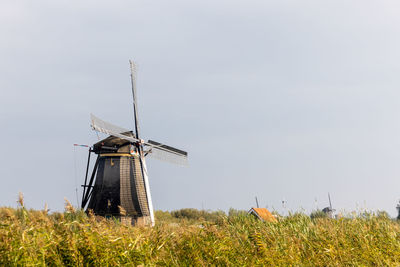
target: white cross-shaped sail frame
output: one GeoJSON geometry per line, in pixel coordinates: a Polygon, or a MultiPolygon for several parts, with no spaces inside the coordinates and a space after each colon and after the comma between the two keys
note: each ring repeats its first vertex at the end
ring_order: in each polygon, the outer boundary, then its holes
{"type": "Polygon", "coordinates": [[[187,165],[187,152],[180,150],[170,146],[166,145],[150,140],[146,142],[142,140],[135,138],[132,133],[128,130],[118,126],[114,125],[99,118],[92,114],[91,115],[91,126],[93,130],[100,132],[120,138],[128,141],[132,143],[141,143],[149,148],[146,154],[150,156],[160,160],[182,165],[187,165]]]}

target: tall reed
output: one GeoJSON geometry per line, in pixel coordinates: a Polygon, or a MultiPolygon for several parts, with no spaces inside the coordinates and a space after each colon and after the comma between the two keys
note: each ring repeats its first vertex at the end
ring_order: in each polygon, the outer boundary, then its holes
{"type": "Polygon", "coordinates": [[[398,223],[386,216],[370,214],[365,214],[341,219],[318,218],[312,219],[308,216],[299,213],[284,217],[280,217],[277,223],[262,222],[244,213],[232,212],[231,216],[227,216],[220,212],[217,217],[192,219],[176,218],[168,212],[158,212],[159,216],[156,226],[152,228],[127,226],[116,220],[108,220],[74,209],[67,203],[65,212],[48,214],[47,207],[43,210],[27,210],[22,202],[18,209],[4,207],[0,209],[0,266],[35,266],[39,265],[62,266],[118,266],[122,265],[201,266],[215,265],[246,266],[264,265],[285,266],[293,265],[302,266],[364,265],[375,266],[389,265],[393,266],[400,265],[400,228],[398,223]]]}

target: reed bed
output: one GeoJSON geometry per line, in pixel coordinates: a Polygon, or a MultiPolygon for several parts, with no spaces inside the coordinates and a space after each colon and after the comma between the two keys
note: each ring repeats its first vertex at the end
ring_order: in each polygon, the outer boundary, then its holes
{"type": "Polygon", "coordinates": [[[173,218],[169,212],[157,212],[159,219],[154,228],[125,226],[117,220],[102,219],[67,206],[65,213],[48,214],[47,210],[28,210],[24,207],[16,208],[0,208],[0,266],[138,266],[207,266],[211,265],[226,266],[343,266],[400,266],[400,230],[398,222],[383,215],[365,214],[340,219],[318,218],[313,219],[303,214],[295,214],[285,217],[280,217],[277,223],[262,222],[242,213],[226,215],[220,212],[207,220],[202,217],[195,220],[177,216],[173,218]]]}

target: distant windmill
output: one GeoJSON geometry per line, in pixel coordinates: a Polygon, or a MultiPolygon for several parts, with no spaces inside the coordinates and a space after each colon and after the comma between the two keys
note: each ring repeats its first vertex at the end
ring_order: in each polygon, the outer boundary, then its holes
{"type": "Polygon", "coordinates": [[[146,141],[140,138],[139,129],[136,95],[136,68],[134,62],[130,61],[134,116],[135,127],[134,131],[127,130],[104,121],[91,114],[91,126],[93,130],[110,135],[108,137],[96,143],[89,149],[89,153],[81,208],[91,210],[97,215],[108,217],[119,217],[126,222],[136,225],[154,225],[154,214],[150,191],[145,157],[149,156],[160,159],[185,164],[187,160],[187,152],[150,140],[146,141]],[[90,157],[91,153],[97,154],[97,158],[89,182],[88,176],[90,157]]]}
{"type": "Polygon", "coordinates": [[[328,215],[328,217],[332,218],[333,216],[333,212],[336,211],[332,208],[331,197],[330,199],[330,195],[328,192],[329,206],[330,207],[324,207],[326,208],[322,209],[323,212],[328,215]]]}
{"type": "Polygon", "coordinates": [[[400,200],[396,207],[396,210],[397,208],[398,214],[397,219],[400,220],[400,200]]]}

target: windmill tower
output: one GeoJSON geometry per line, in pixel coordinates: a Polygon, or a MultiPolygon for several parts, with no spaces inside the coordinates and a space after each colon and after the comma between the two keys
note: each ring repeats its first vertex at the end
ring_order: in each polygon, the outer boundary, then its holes
{"type": "Polygon", "coordinates": [[[396,207],[396,208],[398,212],[397,220],[400,220],[400,200],[399,202],[396,207]]]}
{"type": "Polygon", "coordinates": [[[333,212],[336,211],[332,208],[331,197],[330,199],[330,195],[328,192],[329,206],[330,207],[326,207],[323,209],[322,210],[329,218],[333,218],[333,212]]]}
{"type": "Polygon", "coordinates": [[[153,226],[155,221],[145,158],[147,155],[158,159],[180,164],[187,164],[187,152],[151,140],[145,141],[140,138],[140,133],[136,95],[136,68],[134,62],[130,61],[135,128],[133,132],[104,121],[91,114],[91,126],[93,130],[110,135],[108,137],[92,145],[89,150],[85,181],[81,206],[82,209],[92,210],[96,215],[108,217],[116,217],[134,225],[149,225],[153,226]],[[91,154],[98,155],[90,177],[88,177],[91,154]]]}

